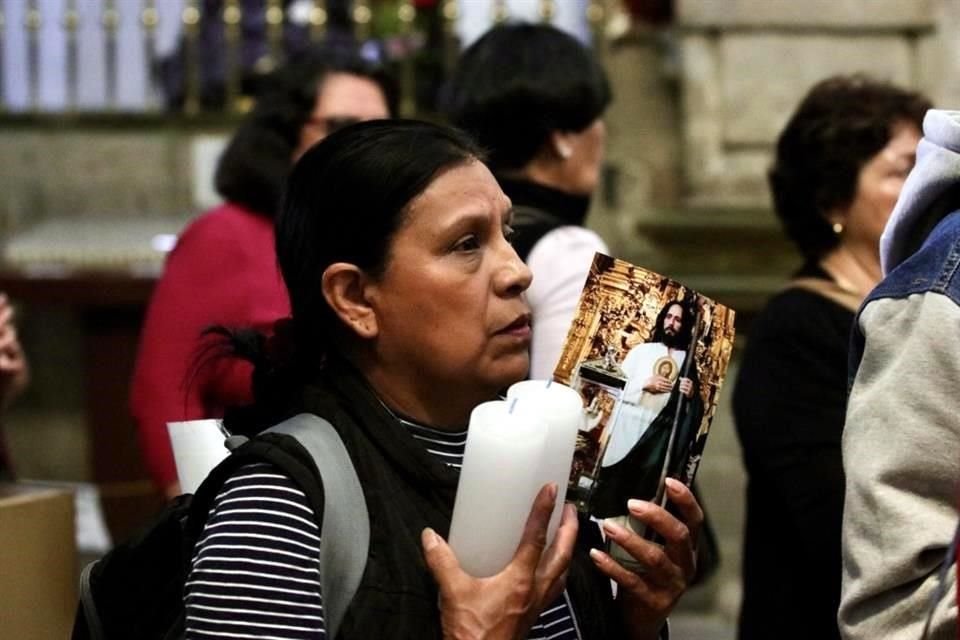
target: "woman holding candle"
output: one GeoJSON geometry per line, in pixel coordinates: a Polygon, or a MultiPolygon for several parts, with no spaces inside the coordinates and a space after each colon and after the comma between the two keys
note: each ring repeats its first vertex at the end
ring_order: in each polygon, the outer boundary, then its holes
{"type": "MultiPolygon", "coordinates": [[[[371,526],[370,552],[363,579],[340,628],[340,638],[577,638],[658,638],[667,615],[694,573],[696,535],[703,515],[689,490],[674,482],[668,491],[684,522],[652,504],[632,501],[630,511],[667,539],[662,548],[615,527],[606,530],[650,570],[642,576],[629,572],[592,546],[600,546],[599,533],[589,522],[579,526],[571,507],[566,508],[553,545],[546,546],[546,529],[558,487],[549,484],[538,493],[515,555],[500,573],[480,580],[464,572],[446,542],[468,420],[473,408],[527,375],[531,316],[522,296],[532,277],[508,242],[510,205],[472,143],[460,133],[423,122],[360,123],[334,134],[305,154],[294,168],[277,224],[277,254],[293,310],[269,343],[235,334],[234,346],[255,362],[255,405],[240,417],[228,415],[228,425],[261,427],[306,410],[327,418],[341,435],[362,484],[371,526]],[[610,593],[611,578],[620,586],[617,600],[610,593]]],[[[212,631],[289,638],[324,637],[325,631],[316,557],[322,535],[300,488],[290,479],[267,468],[244,468],[223,488],[197,547],[186,593],[188,638],[212,631]]]]}

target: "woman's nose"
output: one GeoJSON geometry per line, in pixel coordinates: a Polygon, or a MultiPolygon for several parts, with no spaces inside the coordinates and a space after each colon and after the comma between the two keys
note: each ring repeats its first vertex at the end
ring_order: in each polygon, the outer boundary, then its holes
{"type": "Polygon", "coordinates": [[[513,296],[522,294],[531,284],[533,275],[528,266],[521,260],[516,252],[509,243],[504,243],[504,248],[500,258],[503,262],[498,269],[497,276],[497,290],[504,295],[513,296]]]}

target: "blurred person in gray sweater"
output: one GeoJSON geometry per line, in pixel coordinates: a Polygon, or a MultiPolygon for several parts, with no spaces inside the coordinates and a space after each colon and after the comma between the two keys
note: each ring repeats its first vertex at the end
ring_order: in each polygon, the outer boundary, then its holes
{"type": "Polygon", "coordinates": [[[960,111],[929,110],[925,118],[915,166],[905,184],[881,240],[883,279],[862,304],[853,328],[850,359],[851,388],[842,445],[846,485],[842,533],[843,579],[838,622],[844,640],[919,640],[930,617],[929,640],[957,638],[956,572],[947,559],[958,521],[957,492],[960,475],[960,293],[960,111]],[[943,591],[938,593],[941,572],[943,591]]]}

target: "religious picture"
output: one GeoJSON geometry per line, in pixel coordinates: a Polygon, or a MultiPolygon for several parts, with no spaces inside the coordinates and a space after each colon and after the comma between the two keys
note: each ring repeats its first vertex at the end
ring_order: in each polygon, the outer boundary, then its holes
{"type": "MultiPolygon", "coordinates": [[[[582,512],[599,519],[613,518],[641,533],[640,526],[627,516],[626,501],[635,497],[665,505],[664,481],[670,476],[690,485],[698,467],[734,342],[734,311],[666,277],[611,257],[596,254],[553,378],[580,391],[584,404],[584,416],[569,479],[567,498],[582,512]]],[[[622,560],[631,559],[613,547],[610,553],[622,560]]]]}

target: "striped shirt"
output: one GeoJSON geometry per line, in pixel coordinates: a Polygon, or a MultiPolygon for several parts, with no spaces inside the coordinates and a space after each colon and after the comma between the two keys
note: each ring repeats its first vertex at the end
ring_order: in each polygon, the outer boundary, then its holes
{"type": "MultiPolygon", "coordinates": [[[[305,494],[286,476],[267,463],[243,466],[223,487],[216,499],[195,550],[185,592],[187,639],[220,638],[224,639],[309,640],[326,637],[319,577],[319,532],[305,494]]],[[[414,438],[431,454],[457,469],[461,467],[467,432],[438,431],[398,417],[414,438]]],[[[528,636],[532,640],[573,640],[580,637],[567,594],[563,593],[554,604],[544,610],[528,636]]]]}

